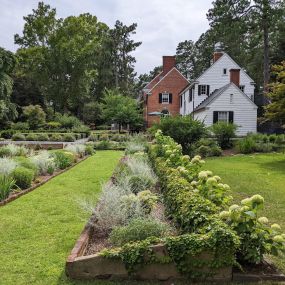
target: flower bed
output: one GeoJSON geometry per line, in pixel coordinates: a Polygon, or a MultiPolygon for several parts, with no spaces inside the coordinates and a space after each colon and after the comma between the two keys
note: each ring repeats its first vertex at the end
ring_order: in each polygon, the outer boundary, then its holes
{"type": "Polygon", "coordinates": [[[11,145],[4,146],[0,148],[0,205],[4,205],[33,190],[46,182],[53,177],[59,174],[73,166],[78,162],[85,158],[85,156],[94,153],[90,146],[80,145],[68,145],[64,150],[49,151],[40,151],[35,153],[34,151],[21,146],[10,144],[11,145]]]}
{"type": "MultiPolygon", "coordinates": [[[[177,220],[170,212],[175,213],[178,204],[184,202],[185,196],[176,202],[171,200],[175,195],[179,197],[179,193],[171,194],[163,185],[168,181],[166,177],[161,176],[162,172],[157,171],[160,178],[160,184],[154,184],[156,180],[142,147],[138,142],[131,142],[126,151],[127,155],[118,167],[112,180],[105,188],[88,226],[82,234],[66,263],[66,270],[68,275],[73,278],[122,278],[155,279],[164,280],[182,278],[231,281],[232,266],[235,261],[234,255],[239,243],[238,238],[232,230],[216,216],[211,220],[211,230],[208,230],[209,224],[203,224],[203,214],[213,213],[217,207],[209,201],[200,197],[197,193],[188,198],[194,199],[192,204],[200,202],[201,212],[196,208],[195,217],[185,211],[185,225],[193,223],[202,230],[192,231],[177,221],[182,221],[182,214],[177,220]],[[162,203],[166,206],[167,217],[163,212],[159,216],[156,212],[162,203]],[[160,232],[155,231],[160,227],[168,229],[160,232]],[[140,200],[144,196],[147,190],[148,198],[140,200]],[[134,217],[138,217],[143,220],[139,223],[134,217]],[[201,211],[205,202],[206,212],[201,211]],[[158,224],[152,226],[149,219],[158,224]],[[173,203],[173,209],[168,206],[173,203]],[[127,192],[121,194],[122,189],[127,192]],[[141,202],[144,206],[140,209],[141,202]],[[90,250],[93,246],[94,250],[90,250]]],[[[177,191],[189,190],[186,181],[173,180],[172,185],[178,185],[177,191]]],[[[201,161],[197,158],[191,161],[187,158],[190,167],[197,170],[201,161]]],[[[155,164],[154,152],[150,150],[150,156],[155,164]]]]}

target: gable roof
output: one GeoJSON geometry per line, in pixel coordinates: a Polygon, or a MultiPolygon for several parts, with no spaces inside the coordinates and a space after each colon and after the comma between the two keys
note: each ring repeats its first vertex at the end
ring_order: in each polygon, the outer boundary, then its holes
{"type": "Polygon", "coordinates": [[[156,75],[152,80],[145,85],[143,89],[145,89],[152,88],[152,84],[156,84],[154,81],[160,76],[162,76],[160,75],[164,72],[162,71],[156,75]]]}
{"type": "Polygon", "coordinates": [[[199,81],[200,78],[214,66],[215,66],[217,62],[218,62],[223,58],[225,57],[223,56],[226,56],[231,60],[233,64],[237,65],[241,70],[241,72],[243,72],[253,84],[254,82],[254,80],[245,72],[243,68],[241,68],[239,64],[236,63],[230,55],[225,52],[223,52],[223,55],[217,60],[208,68],[203,72],[202,73],[201,75],[191,82],[191,84],[185,89],[181,91],[182,92],[180,93],[185,92],[194,84],[195,84],[196,81],[199,81]]]}
{"type": "Polygon", "coordinates": [[[234,86],[239,92],[240,93],[247,98],[248,101],[257,108],[257,107],[253,101],[249,99],[249,97],[233,83],[232,82],[224,86],[219,89],[215,90],[212,94],[199,104],[194,110],[194,112],[199,111],[205,108],[206,107],[213,101],[223,93],[231,86],[234,86]]]}
{"type": "Polygon", "coordinates": [[[177,71],[189,84],[189,82],[185,76],[175,67],[173,67],[166,75],[153,86],[151,88],[147,93],[151,92],[154,88],[164,80],[165,80],[166,77],[174,71],[177,71]]]}

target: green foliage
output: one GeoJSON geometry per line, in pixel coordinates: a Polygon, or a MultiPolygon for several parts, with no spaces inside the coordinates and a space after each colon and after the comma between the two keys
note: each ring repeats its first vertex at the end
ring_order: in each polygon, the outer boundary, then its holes
{"type": "Polygon", "coordinates": [[[4,175],[0,175],[0,201],[2,201],[9,197],[9,195],[15,186],[15,179],[14,181],[11,177],[4,175]]]}
{"type": "Polygon", "coordinates": [[[142,117],[139,110],[139,107],[136,100],[129,97],[124,96],[117,90],[105,90],[102,108],[102,115],[103,119],[110,123],[118,123],[120,131],[123,124],[130,124],[130,126],[135,128],[142,126],[142,117]]]}
{"type": "Polygon", "coordinates": [[[237,144],[238,151],[241,153],[246,154],[254,152],[256,149],[256,143],[252,137],[249,136],[239,140],[237,144]]]}
{"type": "Polygon", "coordinates": [[[56,121],[56,122],[60,124],[62,128],[71,129],[74,127],[77,127],[81,125],[81,122],[77,117],[73,116],[57,114],[55,119],[56,121]]]}
{"type": "Polygon", "coordinates": [[[58,150],[54,152],[53,151],[53,155],[55,159],[55,163],[58,168],[60,169],[64,169],[70,166],[74,163],[75,159],[74,155],[72,153],[62,150],[58,150]]]}
{"type": "Polygon", "coordinates": [[[33,162],[31,162],[29,158],[20,156],[16,157],[15,156],[15,160],[18,164],[18,165],[27,169],[29,169],[33,171],[34,177],[32,178],[36,178],[36,177],[38,174],[38,170],[36,166],[33,162]]]}
{"type": "Polygon", "coordinates": [[[156,207],[158,200],[158,196],[154,194],[149,190],[144,190],[137,193],[137,196],[139,200],[142,205],[142,206],[146,213],[147,214],[151,213],[154,208],[156,207]]]}
{"type": "Polygon", "coordinates": [[[41,106],[37,105],[28,105],[30,106],[23,107],[23,113],[26,118],[29,125],[30,129],[36,129],[41,126],[45,124],[46,115],[41,106]]]}
{"type": "Polygon", "coordinates": [[[34,177],[34,171],[30,169],[23,167],[18,167],[13,171],[12,176],[15,181],[15,184],[21,189],[25,189],[31,187],[31,184],[34,177]]]}
{"type": "Polygon", "coordinates": [[[76,140],[74,135],[69,133],[65,134],[62,136],[63,141],[66,142],[74,142],[76,140]]]}
{"type": "Polygon", "coordinates": [[[273,121],[276,121],[284,125],[285,123],[285,68],[285,62],[284,60],[281,64],[272,66],[272,71],[273,75],[275,78],[275,82],[271,84],[270,89],[271,87],[271,91],[268,95],[270,99],[270,104],[268,104],[265,108],[266,112],[265,113],[266,118],[273,121]]]}
{"type": "Polygon", "coordinates": [[[59,142],[63,140],[62,135],[58,134],[52,134],[49,139],[50,141],[54,141],[59,142]]]}
{"type": "Polygon", "coordinates": [[[222,151],[220,147],[216,142],[215,140],[207,139],[203,138],[198,141],[198,142],[194,144],[192,148],[194,153],[194,155],[200,155],[201,157],[205,157],[218,156],[222,155],[222,151]]]}
{"type": "Polygon", "coordinates": [[[97,102],[90,102],[86,104],[85,104],[83,108],[83,121],[87,124],[95,124],[100,123],[102,114],[102,109],[101,105],[97,102]]]}
{"type": "Polygon", "coordinates": [[[94,146],[92,145],[86,144],[86,146],[85,151],[86,155],[93,155],[95,153],[94,146]]]}
{"type": "Polygon", "coordinates": [[[46,125],[48,129],[58,129],[62,126],[60,122],[52,121],[48,122],[47,121],[46,125]]]}
{"type": "Polygon", "coordinates": [[[153,219],[154,220],[139,218],[141,219],[134,219],[126,226],[119,227],[115,227],[112,231],[110,235],[110,240],[113,245],[118,246],[122,246],[127,243],[132,242],[141,241],[146,239],[150,237],[163,237],[170,233],[170,227],[166,224],[153,219]]]}
{"type": "Polygon", "coordinates": [[[20,133],[16,133],[12,135],[12,140],[15,141],[25,141],[26,140],[25,135],[24,135],[20,133]]]}
{"type": "Polygon", "coordinates": [[[219,144],[222,149],[224,149],[228,148],[232,146],[231,138],[233,138],[235,137],[235,133],[237,129],[237,127],[235,124],[223,122],[220,122],[213,124],[210,129],[214,134],[217,139],[219,144]]]}
{"type": "Polygon", "coordinates": [[[36,140],[41,141],[49,141],[49,138],[48,134],[44,133],[40,133],[36,135],[36,140]]]}
{"type": "Polygon", "coordinates": [[[195,120],[189,115],[187,116],[174,116],[176,117],[169,116],[162,119],[159,125],[159,129],[161,129],[164,134],[173,138],[176,142],[182,146],[184,152],[186,153],[190,151],[191,145],[198,141],[202,137],[206,134],[206,129],[203,123],[197,120],[195,120]]]}
{"type": "Polygon", "coordinates": [[[219,216],[224,220],[237,232],[241,239],[241,245],[238,251],[238,260],[243,263],[246,262],[256,264],[260,263],[263,259],[264,254],[269,254],[278,255],[279,252],[285,252],[285,235],[280,233],[281,229],[279,225],[275,224],[269,226],[267,217],[258,217],[259,211],[263,208],[264,198],[259,195],[255,195],[250,198],[247,198],[241,201],[241,205],[234,205],[230,206],[228,211],[222,211],[219,216]]]}
{"type": "Polygon", "coordinates": [[[16,122],[18,123],[14,123],[11,125],[11,129],[16,130],[28,130],[29,128],[29,124],[26,122],[16,122]]]}

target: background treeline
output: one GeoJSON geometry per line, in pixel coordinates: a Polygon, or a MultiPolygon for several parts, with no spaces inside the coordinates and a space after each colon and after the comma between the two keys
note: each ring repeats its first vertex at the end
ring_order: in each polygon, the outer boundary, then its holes
{"type": "Polygon", "coordinates": [[[118,20],[112,28],[98,21],[97,17],[87,13],[76,16],[71,16],[64,19],[57,17],[56,10],[40,1],[37,8],[24,18],[25,22],[22,35],[15,34],[15,43],[20,47],[15,54],[0,48],[0,122],[3,128],[6,122],[14,121],[16,117],[21,118],[23,111],[22,106],[35,105],[40,105],[47,114],[53,112],[68,113],[88,122],[91,121],[95,123],[100,120],[101,109],[99,103],[103,96],[105,89],[114,89],[119,90],[121,94],[135,97],[135,73],[134,68],[135,58],[130,54],[142,43],[133,41],[131,37],[136,31],[136,24],[126,26],[118,20]]]}

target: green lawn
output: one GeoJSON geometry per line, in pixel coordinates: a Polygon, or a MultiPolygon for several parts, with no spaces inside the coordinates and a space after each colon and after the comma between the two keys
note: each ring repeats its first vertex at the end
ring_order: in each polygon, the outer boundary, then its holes
{"type": "MultiPolygon", "coordinates": [[[[87,220],[89,214],[82,210],[80,202],[87,198],[96,200],[100,191],[101,183],[110,177],[114,168],[123,152],[109,151],[103,151],[98,153],[61,175],[53,179],[49,182],[32,192],[5,206],[0,208],[0,284],[6,285],[35,284],[83,284],[67,280],[64,271],[65,261],[87,220]]],[[[96,282],[95,284],[101,284],[101,282],[96,282]]]]}
{"type": "MultiPolygon", "coordinates": [[[[285,154],[258,154],[254,155],[241,155],[207,159],[204,168],[211,170],[216,174],[220,176],[224,182],[230,185],[235,199],[239,201],[245,197],[255,194],[261,194],[265,199],[265,206],[263,214],[268,217],[271,223],[279,223],[285,233],[285,154]]],[[[285,274],[285,258],[274,259],[285,274]]]]}

